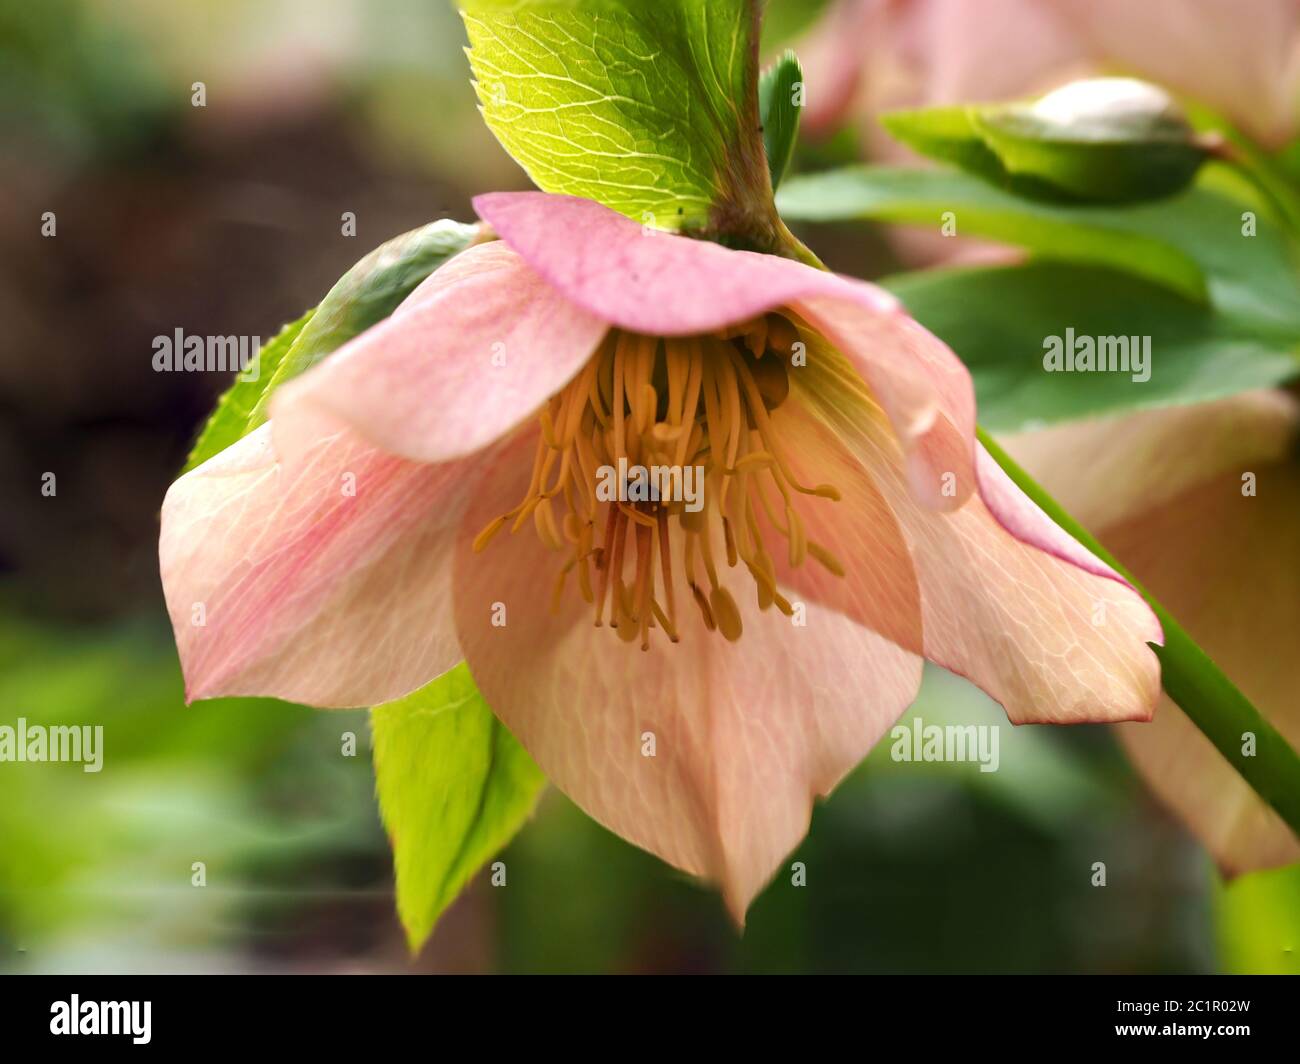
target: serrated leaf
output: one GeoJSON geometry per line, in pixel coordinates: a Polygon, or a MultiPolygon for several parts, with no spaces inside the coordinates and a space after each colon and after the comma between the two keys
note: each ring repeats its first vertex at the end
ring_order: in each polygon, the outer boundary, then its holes
{"type": "Polygon", "coordinates": [[[760,117],[771,185],[774,190],[779,186],[792,156],[797,138],[803,95],[803,72],[798,59],[793,51],[788,50],[760,76],[758,89],[760,117]]]}
{"type": "Polygon", "coordinates": [[[1106,269],[1062,263],[1038,262],[1020,266],[918,272],[885,281],[914,317],[950,345],[973,374],[981,425],[992,431],[1012,431],[1133,408],[1211,400],[1247,389],[1274,386],[1297,374],[1300,362],[1268,341],[1234,330],[1230,321],[1163,288],[1106,269]],[[1047,372],[1044,367],[1047,338],[1060,337],[1065,344],[1069,328],[1078,337],[1150,337],[1147,370],[1047,372]],[[1150,379],[1133,380],[1147,371],[1150,379]]]}
{"type": "Polygon", "coordinates": [[[1255,236],[1242,236],[1242,216],[1246,204],[1213,188],[1220,168],[1211,166],[1198,186],[1172,198],[1149,204],[1117,207],[1052,204],[1022,199],[959,171],[857,166],[787,180],[777,201],[786,218],[825,222],[858,217],[940,228],[950,215],[958,236],[986,237],[1024,247],[1044,257],[1108,266],[1166,286],[1191,299],[1209,299],[1220,314],[1236,319],[1241,330],[1274,337],[1280,349],[1291,349],[1300,335],[1300,293],[1293,253],[1275,220],[1260,213],[1255,236]]]}
{"type": "Polygon", "coordinates": [[[260,352],[256,380],[241,378],[222,396],[200,435],[184,467],[187,472],[242,438],[266,420],[270,398],[280,385],[308,369],[349,340],[389,315],[402,300],[443,262],[469,245],[480,233],[479,227],[443,219],[391,239],[361,259],[331,288],[317,308],[281,330],[260,352]]]}
{"type": "Polygon", "coordinates": [[[413,951],[418,949],[431,933],[439,917],[477,871],[512,838],[532,812],[545,781],[538,767],[482,700],[467,667],[463,663],[406,698],[371,709],[377,792],[383,820],[394,850],[398,913],[413,951]]]}
{"type": "Polygon", "coordinates": [[[483,117],[502,144],[542,190],[591,198],[637,220],[661,228],[724,236],[765,249],[776,241],[775,218],[761,135],[756,91],[758,16],[754,0],[466,0],[460,5],[471,46],[469,54],[483,117]]]}

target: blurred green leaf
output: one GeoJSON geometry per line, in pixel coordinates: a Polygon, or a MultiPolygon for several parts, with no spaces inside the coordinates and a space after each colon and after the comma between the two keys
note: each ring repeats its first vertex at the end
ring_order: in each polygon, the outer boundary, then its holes
{"type": "Polygon", "coordinates": [[[471,45],[469,54],[483,117],[503,145],[542,190],[594,199],[626,215],[661,228],[732,237],[765,249],[775,241],[775,220],[760,131],[757,97],[758,4],[750,0],[593,0],[465,0],[460,4],[471,45]]]}
{"type": "Polygon", "coordinates": [[[1043,257],[1108,266],[1168,287],[1192,299],[1209,299],[1221,314],[1238,320],[1239,329],[1277,338],[1279,349],[1294,350],[1300,335],[1300,295],[1294,253],[1271,216],[1258,214],[1255,236],[1243,236],[1243,214],[1251,205],[1219,191],[1216,185],[1239,188],[1219,167],[1209,168],[1199,186],[1159,203],[1120,207],[1050,204],[1021,199],[961,172],[868,166],[857,166],[787,180],[777,201],[786,218],[807,221],[832,221],[859,218],[919,225],[940,230],[949,211],[958,236],[986,237],[1024,247],[1043,257]]]}
{"type": "Polygon", "coordinates": [[[1209,400],[1251,388],[1273,386],[1296,374],[1300,365],[1276,345],[1239,331],[1209,308],[1157,286],[1108,269],[1044,261],[1018,266],[918,272],[899,276],[885,282],[915,317],[957,352],[974,377],[981,423],[992,431],[1010,431],[1132,408],[1209,400]],[[1124,372],[1044,372],[1045,341],[1050,337],[1064,337],[1071,327],[1077,336],[1150,338],[1149,379],[1141,381],[1124,372]]]}
{"type": "Polygon", "coordinates": [[[350,714],[325,716],[304,707],[260,699],[219,699],[186,708],[172,640],[164,623],[128,623],[107,630],[39,625],[15,616],[0,603],[0,704],[8,708],[0,722],[13,727],[21,716],[32,726],[102,727],[102,770],[87,773],[79,763],[24,762],[0,764],[0,971],[17,966],[48,970],[62,957],[85,958],[100,943],[129,929],[130,944],[113,963],[129,965],[150,949],[225,949],[229,926],[248,914],[244,908],[268,875],[318,886],[331,854],[383,851],[365,796],[373,782],[364,758],[339,757],[339,729],[357,726],[350,714]],[[191,866],[196,859],[206,863],[211,890],[193,889],[191,866]],[[7,943],[26,952],[10,955],[7,943]]]}
{"type": "Polygon", "coordinates": [[[895,111],[881,115],[881,122],[892,135],[922,155],[946,163],[999,184],[1009,183],[1009,177],[995,154],[984,142],[976,125],[972,108],[961,105],[895,111]]]}
{"type": "Polygon", "coordinates": [[[1289,867],[1253,873],[1219,886],[1216,892],[1216,911],[1223,970],[1235,974],[1277,974],[1300,975],[1300,864],[1289,867]]]}
{"type": "Polygon", "coordinates": [[[546,780],[525,751],[491,712],[476,689],[467,666],[463,663],[413,694],[371,710],[376,781],[381,812],[394,849],[398,912],[413,951],[423,945],[444,909],[453,901],[476,871],[515,835],[532,810],[546,780]]]}
{"type": "Polygon", "coordinates": [[[778,188],[789,163],[796,143],[803,98],[803,71],[795,53],[788,50],[760,76],[758,92],[763,138],[772,188],[778,188]]]}
{"type": "Polygon", "coordinates": [[[951,163],[1021,195],[1056,200],[1115,203],[1131,203],[1168,196],[1186,187],[1210,153],[1164,91],[1130,78],[1099,78],[1070,83],[1032,103],[985,104],[896,111],[881,118],[892,135],[923,154],[951,163]]]}
{"type": "Polygon", "coordinates": [[[190,470],[242,438],[267,420],[270,397],[281,384],[306,370],[357,335],[388,316],[433,271],[476,239],[480,227],[443,219],[393,238],[365,256],[332,287],[318,307],[286,327],[259,352],[257,380],[241,378],[223,395],[190,454],[185,469],[190,470]]]}

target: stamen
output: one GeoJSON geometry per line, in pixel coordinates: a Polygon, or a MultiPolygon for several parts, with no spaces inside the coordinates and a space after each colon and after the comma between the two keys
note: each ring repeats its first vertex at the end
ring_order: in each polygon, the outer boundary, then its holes
{"type": "Polygon", "coordinates": [[[610,623],[622,641],[649,649],[652,629],[659,629],[675,644],[682,635],[676,602],[678,580],[688,588],[705,629],[733,642],[743,636],[743,619],[732,590],[723,584],[714,556],[715,519],[719,521],[728,574],[749,574],[760,612],[775,606],[789,617],[794,609],[777,587],[776,569],[756,513],[761,508],[772,531],[785,540],[790,567],[799,567],[809,555],[833,575],[844,576],[843,562],[808,537],[798,495],[837,500],[840,493],[831,485],[804,486],[797,480],[780,444],[780,421],[770,414],[789,399],[789,356],[800,333],[784,315],[771,314],[708,336],[661,339],[614,330],[573,380],[538,410],[539,438],[526,494],[514,508],[492,519],[473,541],[473,550],[481,553],[508,523],[513,534],[530,520],[542,545],[566,555],[553,584],[549,605],[557,613],[563,609],[568,574],[574,570],[580,598],[593,608],[596,627],[604,625],[607,600],[610,623]],[[611,471],[634,470],[613,499],[604,492],[611,471]],[[603,507],[603,531],[599,546],[594,542],[603,507]],[[674,571],[674,546],[681,552],[681,570],[674,571]],[[780,494],[777,507],[767,497],[771,486],[780,494]],[[624,559],[635,550],[629,581],[624,559]],[[697,557],[704,567],[704,582],[697,573],[697,557]]]}

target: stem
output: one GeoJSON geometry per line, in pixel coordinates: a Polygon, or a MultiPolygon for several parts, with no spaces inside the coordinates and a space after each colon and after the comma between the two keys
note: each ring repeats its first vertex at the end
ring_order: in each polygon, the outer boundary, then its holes
{"type": "Polygon", "coordinates": [[[829,269],[811,249],[795,236],[778,216],[777,221],[777,253],[805,264],[824,271],[829,269]]]}
{"type": "Polygon", "coordinates": [[[1163,689],[1251,787],[1280,815],[1300,839],[1300,757],[1285,739],[1223,673],[1169,613],[1105,548],[1004,452],[982,428],[978,439],[1009,476],[1051,519],[1126,579],[1154,610],[1164,629],[1165,646],[1151,645],[1161,663],[1163,689]],[[1255,756],[1244,756],[1241,748],[1246,732],[1256,737],[1255,756]]]}

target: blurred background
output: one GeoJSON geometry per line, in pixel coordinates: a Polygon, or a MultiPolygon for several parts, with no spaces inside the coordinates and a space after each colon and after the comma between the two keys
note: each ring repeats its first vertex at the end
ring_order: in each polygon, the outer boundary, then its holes
{"type": "MultiPolygon", "coordinates": [[[[0,762],[0,971],[1176,972],[1294,970],[1300,893],[1294,872],[1248,877],[1225,890],[1203,853],[1146,795],[1104,728],[1012,730],[1000,710],[957,679],[930,674],[916,712],[927,721],[1001,724],[1001,766],[892,763],[885,743],[819,810],[801,851],[807,886],[779,877],[752,909],[744,937],[734,933],[716,896],[603,831],[553,790],[507,853],[508,888],[477,882],[448,913],[420,957],[409,957],[394,912],[389,852],[375,807],[366,715],[316,711],[268,700],[221,700],[186,707],[155,565],[158,506],[227,376],[153,372],[153,337],[173,334],[270,336],[316,301],[355,260],[386,239],[439,216],[468,220],[473,193],[529,184],[477,117],[458,17],[445,0],[0,0],[0,684],[0,722],[103,725],[104,768],[0,762]],[[1107,865],[1106,887],[1092,885],[1097,861],[1107,865]],[[204,82],[205,107],[192,106],[194,82],[204,82]],[[357,233],[344,236],[341,215],[351,211],[357,233]],[[42,494],[44,474],[55,473],[56,494],[42,494]],[[41,235],[49,211],[57,234],[41,235]]],[[[816,232],[816,246],[837,267],[872,276],[893,266],[887,240],[861,227],[816,232]]],[[[772,0],[764,47],[795,37],[817,15],[818,3],[772,0]]],[[[805,167],[855,149],[831,141],[805,150],[805,167]]]]}

